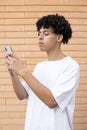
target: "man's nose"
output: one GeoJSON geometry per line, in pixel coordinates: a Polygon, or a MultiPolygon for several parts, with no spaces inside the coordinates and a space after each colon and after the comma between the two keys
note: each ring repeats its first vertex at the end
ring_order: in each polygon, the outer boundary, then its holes
{"type": "Polygon", "coordinates": [[[43,34],[39,34],[39,40],[42,40],[44,38],[43,34]]]}

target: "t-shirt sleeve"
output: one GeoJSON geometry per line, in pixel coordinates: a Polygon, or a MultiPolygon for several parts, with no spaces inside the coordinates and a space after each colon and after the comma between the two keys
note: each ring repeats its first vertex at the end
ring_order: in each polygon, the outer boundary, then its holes
{"type": "Polygon", "coordinates": [[[75,93],[79,83],[79,77],[80,79],[79,72],[79,67],[75,68],[73,70],[73,68],[59,75],[55,82],[53,87],[50,88],[51,91],[59,107],[63,110],[64,110],[64,109],[72,98],[75,96],[75,93]]]}
{"type": "Polygon", "coordinates": [[[27,85],[26,81],[22,81],[22,84],[24,88],[28,94],[29,96],[29,93],[30,89],[28,83],[27,85]]]}

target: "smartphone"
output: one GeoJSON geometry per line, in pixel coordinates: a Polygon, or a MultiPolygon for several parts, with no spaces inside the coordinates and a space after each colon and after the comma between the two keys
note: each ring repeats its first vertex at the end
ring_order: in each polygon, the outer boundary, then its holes
{"type": "Polygon", "coordinates": [[[5,51],[9,54],[13,53],[12,52],[12,47],[10,46],[5,46],[5,51]]]}

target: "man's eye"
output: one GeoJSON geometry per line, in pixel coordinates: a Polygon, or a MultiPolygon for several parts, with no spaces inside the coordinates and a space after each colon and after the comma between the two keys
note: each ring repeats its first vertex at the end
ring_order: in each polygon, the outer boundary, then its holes
{"type": "Polygon", "coordinates": [[[49,33],[45,33],[46,36],[50,34],[49,33]]]}

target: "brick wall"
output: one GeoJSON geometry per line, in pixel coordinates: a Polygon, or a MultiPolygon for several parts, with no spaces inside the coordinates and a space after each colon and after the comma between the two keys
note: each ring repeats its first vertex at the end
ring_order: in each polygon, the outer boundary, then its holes
{"type": "Polygon", "coordinates": [[[23,130],[24,124],[26,105],[26,100],[24,101],[20,101],[17,99],[12,87],[10,77],[3,60],[5,54],[4,50],[4,46],[10,44],[13,48],[13,49],[17,55],[26,59],[27,63],[30,67],[31,72],[32,71],[36,63],[44,59],[45,59],[46,55],[42,52],[39,51],[39,48],[37,44],[37,35],[35,25],[36,20],[43,15],[58,13],[64,15],[70,22],[72,26],[73,30],[73,36],[71,40],[70,41],[69,45],[63,45],[62,48],[65,53],[66,54],[71,56],[76,60],[77,60],[80,65],[81,73],[81,77],[80,84],[78,90],[76,94],[76,104],[74,118],[74,126],[75,130],[87,130],[87,43],[87,0],[58,0],[60,1],[48,0],[0,0],[0,130],[23,130]]]}

